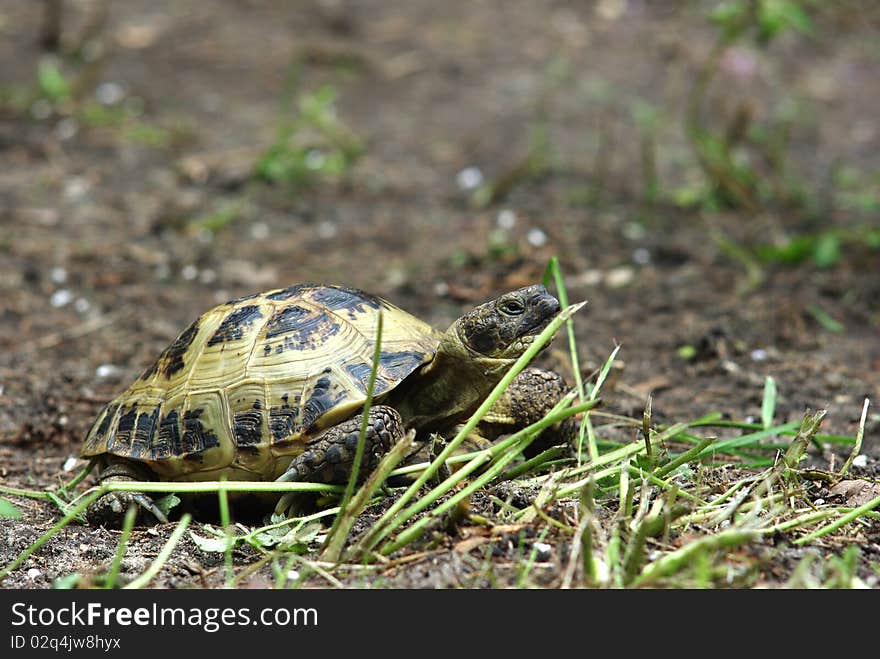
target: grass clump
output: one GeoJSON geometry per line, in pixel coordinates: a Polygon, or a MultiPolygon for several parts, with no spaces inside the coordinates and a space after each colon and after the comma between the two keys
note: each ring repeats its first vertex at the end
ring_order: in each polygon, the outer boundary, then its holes
{"type": "MultiPolygon", "coordinates": [[[[220,527],[202,523],[195,529],[186,513],[168,531],[166,542],[148,568],[138,575],[121,575],[122,560],[139,531],[132,529],[133,515],[128,515],[112,560],[103,572],[89,580],[72,574],[57,580],[57,586],[148,588],[186,538],[201,551],[222,554],[222,584],[233,589],[257,573],[268,572],[276,588],[319,583],[333,587],[394,572],[396,567],[419,561],[441,548],[461,552],[474,566],[474,584],[528,586],[628,588],[659,587],[747,587],[765,584],[768,567],[791,565],[790,548],[819,548],[834,555],[830,563],[801,558],[783,586],[852,587],[876,582],[857,548],[867,527],[880,517],[880,483],[849,474],[863,441],[869,405],[866,399],[855,438],[820,433],[826,410],[807,411],[800,420],[780,421],[777,416],[778,385],[773,377],[765,379],[758,423],[728,420],[720,412],[666,425],[655,423],[654,405],[649,398],[642,414],[630,417],[597,409],[601,387],[620,347],[616,347],[594,377],[583,379],[541,420],[496,442],[491,448],[462,454],[457,450],[517,374],[562,326],[568,324],[571,362],[578,365],[577,347],[570,321],[582,304],[569,305],[556,261],[547,270],[566,306],[459,431],[429,463],[396,467],[410,449],[411,435],[400,441],[358,488],[353,478],[345,487],[311,483],[246,482],[156,483],[113,482],[77,493],[86,470],[50,493],[0,487],[4,497],[31,497],[58,505],[63,516],[1,571],[2,581],[69,524],[78,522],[88,503],[110,490],[216,494],[220,503],[220,527]],[[234,522],[226,497],[236,492],[318,492],[339,502],[313,514],[273,518],[259,527],[234,522]],[[580,414],[580,434],[574,446],[553,446],[527,458],[522,454],[543,429],[580,414]],[[850,447],[850,457],[837,472],[818,468],[826,446],[850,447]],[[829,494],[844,479],[857,480],[875,494],[859,499],[829,494]],[[408,487],[389,487],[387,476],[416,474],[408,487]],[[508,560],[492,560],[497,552],[508,560]]],[[[381,348],[381,328],[376,340],[376,356],[381,348]]],[[[372,398],[370,394],[363,415],[366,420],[372,398]]],[[[363,426],[358,451],[363,451],[363,426]]]]}

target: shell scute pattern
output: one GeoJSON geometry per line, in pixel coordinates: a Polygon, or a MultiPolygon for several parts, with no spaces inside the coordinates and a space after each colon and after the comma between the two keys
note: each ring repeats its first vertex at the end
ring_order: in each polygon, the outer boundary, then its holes
{"type": "Polygon", "coordinates": [[[185,329],[133,385],[104,408],[87,436],[81,454],[86,457],[108,453],[146,461],[161,476],[170,480],[209,479],[222,472],[234,478],[273,478],[284,469],[274,463],[282,456],[294,456],[302,450],[305,439],[355,413],[363,403],[371,370],[379,310],[385,314],[381,357],[373,395],[386,393],[433,356],[440,335],[433,328],[381,298],[349,288],[302,284],[244,297],[210,309],[185,329]]]}

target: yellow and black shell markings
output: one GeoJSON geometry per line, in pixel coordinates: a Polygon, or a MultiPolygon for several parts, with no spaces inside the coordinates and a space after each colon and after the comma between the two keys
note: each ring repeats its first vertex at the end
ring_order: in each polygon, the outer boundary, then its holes
{"type": "Polygon", "coordinates": [[[381,396],[433,357],[441,335],[428,325],[386,301],[356,289],[308,284],[299,285],[237,299],[209,310],[187,328],[130,387],[107,405],[88,432],[81,454],[86,457],[109,454],[146,462],[160,478],[185,480],[214,479],[222,475],[242,479],[271,479],[280,475],[308,438],[356,413],[364,401],[372,365],[379,309],[384,313],[382,349],[373,395],[381,396]]]}

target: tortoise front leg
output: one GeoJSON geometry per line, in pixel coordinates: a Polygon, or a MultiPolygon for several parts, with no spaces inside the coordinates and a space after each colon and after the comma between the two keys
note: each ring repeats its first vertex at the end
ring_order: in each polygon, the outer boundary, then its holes
{"type": "MultiPolygon", "coordinates": [[[[362,426],[362,416],[358,415],[326,430],[309,442],[305,451],[293,459],[285,472],[275,480],[283,482],[305,482],[346,483],[350,476],[362,426]]],[[[399,413],[391,407],[380,405],[369,410],[363,459],[358,480],[364,480],[394,444],[405,435],[404,427],[399,413]]],[[[295,498],[296,493],[288,493],[281,498],[275,510],[276,514],[284,514],[295,498]]]]}
{"type": "MultiPolygon", "coordinates": [[[[138,518],[145,517],[144,513],[150,513],[159,523],[167,523],[167,518],[145,494],[137,492],[119,491],[105,494],[94,501],[87,507],[85,515],[90,523],[119,529],[129,506],[138,507],[138,518]]],[[[99,473],[98,480],[102,483],[106,481],[156,481],[155,475],[144,467],[124,458],[110,456],[99,473]]]]}
{"type": "MultiPolygon", "coordinates": [[[[516,432],[540,420],[554,407],[569,390],[565,380],[557,372],[529,366],[518,375],[473,431],[465,437],[454,453],[456,455],[489,449],[500,436],[516,432]]],[[[552,446],[558,445],[575,446],[578,435],[578,423],[572,416],[544,430],[530,445],[524,453],[531,457],[552,446]]],[[[432,461],[435,455],[430,442],[425,442],[418,451],[407,458],[404,464],[408,465],[432,461]]],[[[457,424],[441,435],[441,441],[447,442],[457,435],[464,424],[457,424]]],[[[393,484],[409,484],[420,474],[414,472],[393,478],[393,484]]],[[[460,463],[449,469],[450,473],[461,467],[460,463]]]]}
{"type": "MultiPolygon", "coordinates": [[[[493,440],[504,434],[510,434],[540,420],[571,390],[561,375],[554,371],[529,366],[519,374],[482,420],[478,427],[482,436],[493,440]]],[[[559,445],[573,446],[578,437],[578,424],[574,417],[569,417],[564,420],[544,430],[539,437],[534,440],[525,452],[528,458],[552,446],[559,445]]]]}

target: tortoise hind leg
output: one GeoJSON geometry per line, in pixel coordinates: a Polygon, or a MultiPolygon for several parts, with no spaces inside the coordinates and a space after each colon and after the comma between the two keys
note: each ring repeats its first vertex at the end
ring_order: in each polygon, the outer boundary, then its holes
{"type": "MultiPolygon", "coordinates": [[[[362,425],[362,415],[358,415],[324,431],[308,443],[305,451],[293,459],[285,472],[275,480],[281,482],[303,482],[346,483],[350,476],[362,425]]],[[[363,480],[375,467],[381,458],[405,433],[400,414],[391,407],[381,405],[370,408],[365,438],[364,454],[358,480],[363,480]]],[[[275,510],[276,514],[284,514],[294,501],[297,493],[287,493],[280,500],[275,510]]]]}
{"type": "MultiPolygon", "coordinates": [[[[161,523],[167,523],[167,519],[150,498],[140,492],[117,491],[107,493],[91,503],[86,510],[86,518],[91,524],[117,528],[121,526],[127,509],[133,505],[137,507],[138,511],[137,519],[147,522],[150,515],[161,523]]],[[[99,482],[112,481],[155,481],[155,475],[144,467],[124,458],[110,457],[103,466],[98,476],[99,482]]]]}

